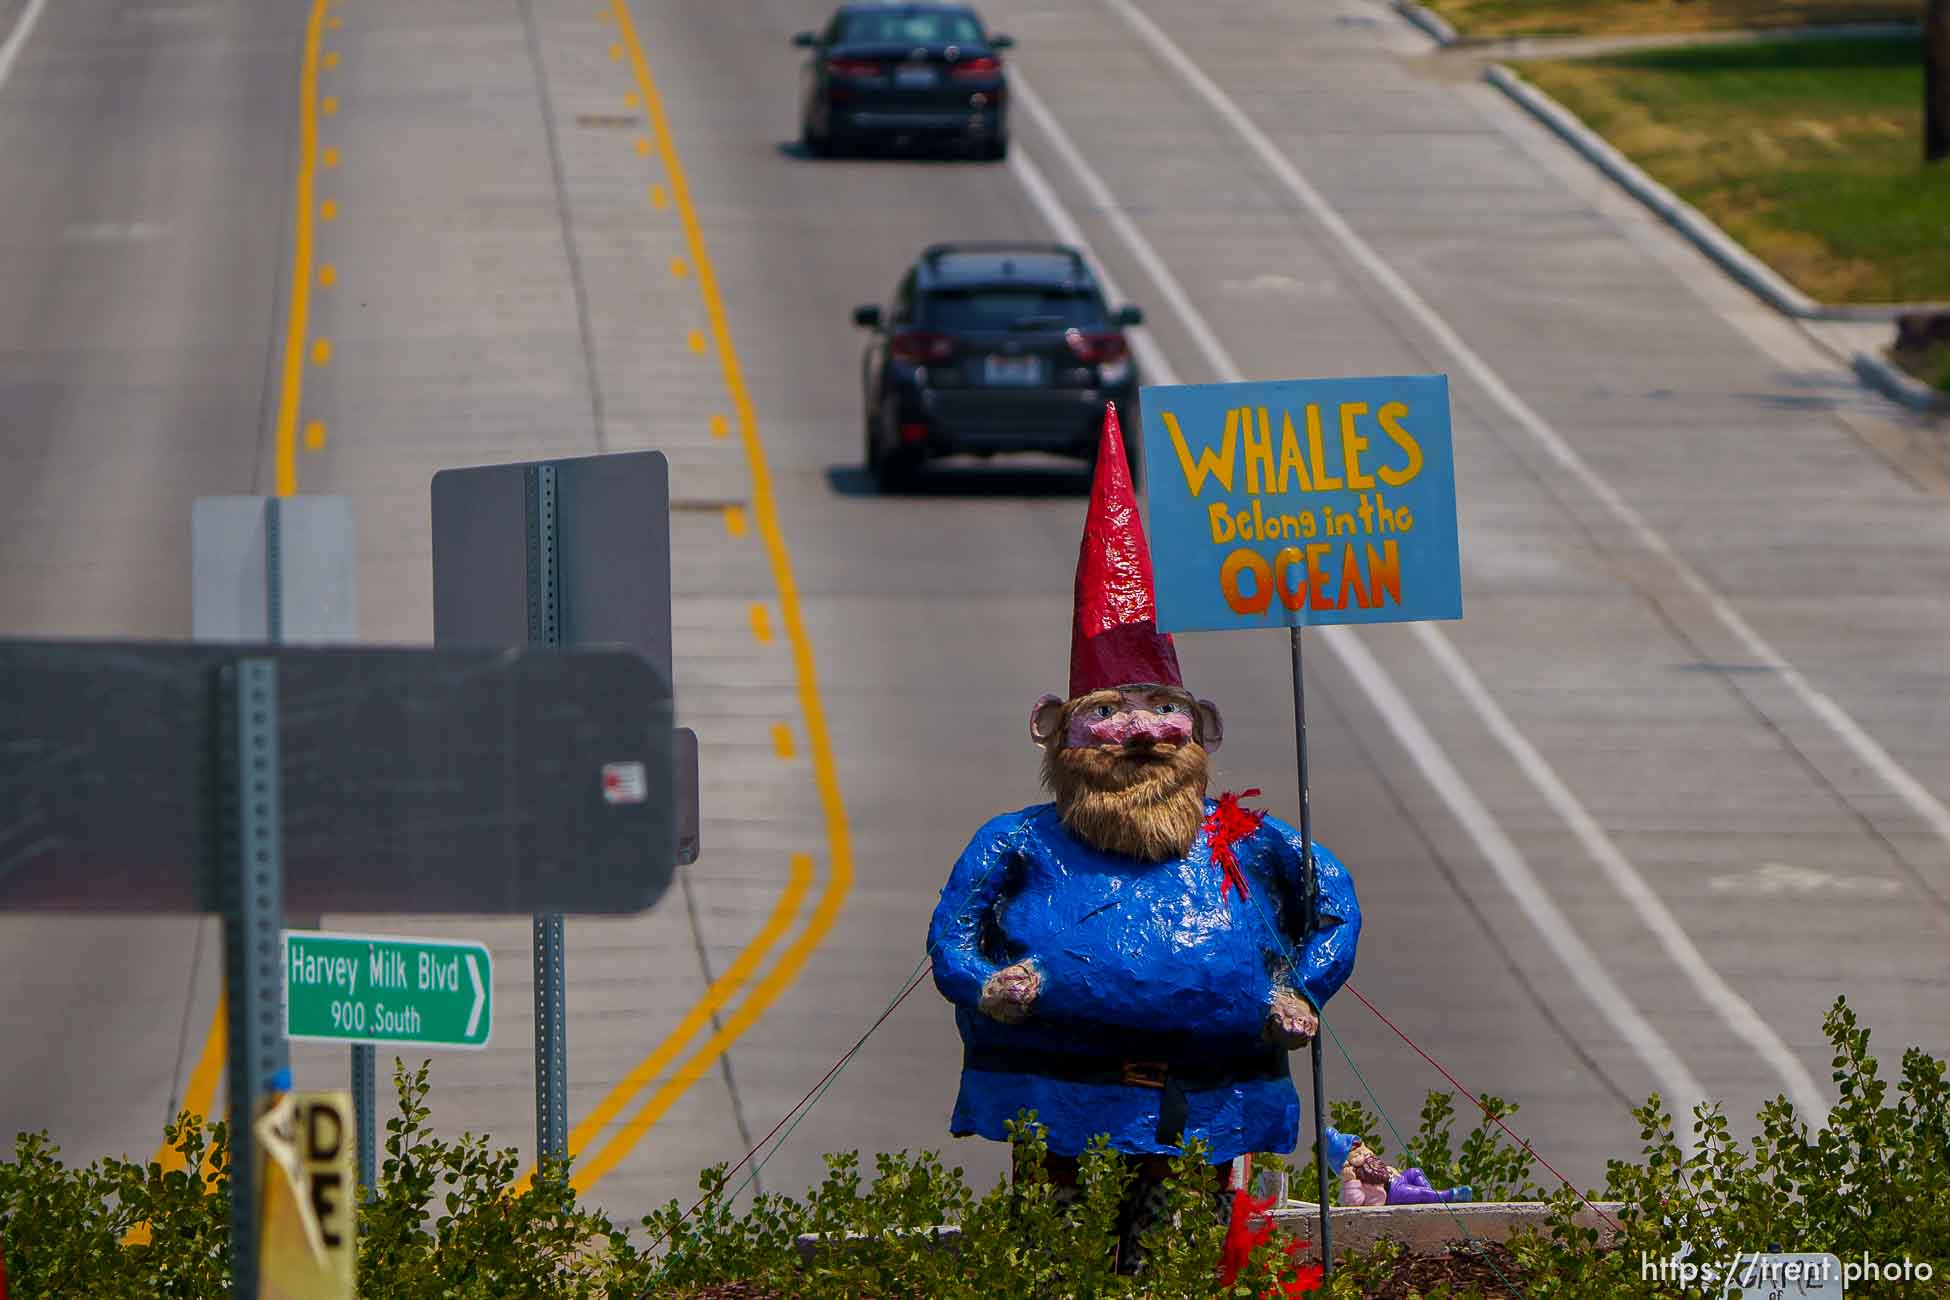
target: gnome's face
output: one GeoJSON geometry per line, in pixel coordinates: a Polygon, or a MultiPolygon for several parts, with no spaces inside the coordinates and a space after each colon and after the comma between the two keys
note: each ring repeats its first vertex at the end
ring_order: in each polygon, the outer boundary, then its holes
{"type": "Polygon", "coordinates": [[[1031,714],[1031,736],[1045,750],[1043,779],[1053,793],[1065,825],[1076,835],[1101,850],[1157,863],[1186,855],[1203,820],[1209,752],[1221,742],[1222,726],[1216,706],[1172,685],[1138,684],[1091,691],[1066,701],[1049,694],[1038,701],[1031,714]]]}
{"type": "Polygon", "coordinates": [[[1358,1142],[1350,1151],[1346,1168],[1352,1170],[1361,1182],[1376,1185],[1384,1185],[1389,1182],[1394,1172],[1383,1159],[1364,1144],[1358,1142]]]}

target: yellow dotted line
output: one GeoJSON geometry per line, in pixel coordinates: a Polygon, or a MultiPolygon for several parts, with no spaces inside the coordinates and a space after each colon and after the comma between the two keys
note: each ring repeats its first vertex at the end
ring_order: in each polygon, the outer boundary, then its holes
{"type": "MultiPolygon", "coordinates": [[[[322,452],[327,446],[328,433],[326,423],[320,418],[311,418],[304,423],[302,433],[303,447],[310,452],[322,452]]],[[[329,338],[319,337],[312,342],[310,356],[313,366],[321,368],[329,366],[334,356],[333,344],[329,338]]],[[[330,289],[338,283],[338,270],[332,262],[321,262],[317,268],[316,283],[320,289],[330,289]]],[[[320,149],[319,164],[326,170],[337,169],[342,157],[336,146],[327,146],[320,149]]],[[[320,113],[326,117],[335,117],[340,110],[341,102],[336,95],[324,95],[319,102],[320,113]]],[[[329,198],[320,203],[319,214],[322,221],[329,222],[336,220],[339,209],[336,201],[329,198]]],[[[342,58],[337,50],[327,50],[319,57],[322,69],[331,70],[339,67],[342,58]]],[[[328,19],[326,26],[334,31],[342,28],[342,20],[335,15],[328,19]]],[[[340,0],[329,0],[336,7],[340,0]]]]}

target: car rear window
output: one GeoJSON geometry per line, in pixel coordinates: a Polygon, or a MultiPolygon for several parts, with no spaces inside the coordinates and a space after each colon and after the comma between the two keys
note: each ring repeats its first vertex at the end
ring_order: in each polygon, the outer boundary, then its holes
{"type": "Polygon", "coordinates": [[[886,12],[857,12],[846,14],[842,20],[839,42],[847,44],[874,44],[920,46],[982,43],[983,34],[979,23],[972,14],[947,11],[903,11],[896,9],[886,12]]]}
{"type": "Polygon", "coordinates": [[[1106,320],[1101,300],[1092,289],[1026,286],[938,290],[924,298],[924,320],[930,327],[950,331],[1007,330],[1017,328],[1101,328],[1106,320]]]}

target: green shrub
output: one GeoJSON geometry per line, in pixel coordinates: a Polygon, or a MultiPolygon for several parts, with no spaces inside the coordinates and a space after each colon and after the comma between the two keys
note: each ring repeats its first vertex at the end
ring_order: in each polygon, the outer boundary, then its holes
{"type": "Polygon", "coordinates": [[[1644,1144],[1644,1163],[1610,1162],[1606,1198],[1623,1202],[1624,1238],[1615,1250],[1592,1251],[1593,1235],[1570,1226],[1576,1202],[1567,1190],[1554,1197],[1551,1234],[1522,1242],[1518,1256],[1542,1278],[1528,1293],[1543,1298],[1602,1294],[1699,1295],[1702,1289],[1658,1288],[1641,1279],[1641,1255],[1669,1257],[1688,1247],[1695,1263],[1755,1251],[1831,1253],[1844,1263],[1929,1263],[1935,1274],[1928,1282],[1867,1279],[1849,1283],[1850,1296],[1911,1297],[1950,1293],[1950,1095],[1944,1062],[1913,1046],[1902,1054],[1902,1080],[1894,1104],[1854,1011],[1839,997],[1824,1018],[1839,1099],[1823,1129],[1812,1132],[1783,1095],[1768,1102],[1757,1113],[1761,1131],[1749,1147],[1731,1136],[1725,1114],[1716,1103],[1694,1108],[1695,1150],[1683,1152],[1657,1095],[1636,1111],[1644,1144]]]}
{"type": "MultiPolygon", "coordinates": [[[[1224,1226],[1209,1204],[1202,1152],[1188,1151],[1168,1184],[1176,1221],[1151,1233],[1142,1282],[1114,1273],[1110,1231],[1129,1172],[1100,1139],[1081,1160],[1079,1201],[1060,1207],[1041,1168],[1044,1135],[1030,1116],[1013,1128],[1015,1174],[980,1196],[933,1152],[880,1154],[869,1175],[852,1152],[829,1156],[827,1177],[801,1199],[767,1193],[738,1208],[723,1165],[704,1171],[697,1213],[676,1200],[643,1218],[634,1233],[577,1204],[562,1165],[549,1165],[517,1193],[518,1154],[471,1135],[448,1143],[427,1129],[428,1066],[395,1070],[400,1113],[389,1122],[378,1189],[360,1213],[360,1294],[408,1300],[534,1296],[540,1300],[635,1300],[639,1297],[931,1297],[978,1300],[994,1297],[1212,1297],[1224,1226]],[[805,1234],[819,1234],[823,1249],[802,1250],[805,1234]],[[936,1242],[941,1224],[961,1231],[936,1242]]],[[[1701,1295],[1642,1277],[1642,1263],[1689,1247],[1695,1261],[1755,1250],[1829,1252],[1845,1260],[1930,1262],[1940,1273],[1931,1283],[1854,1282],[1851,1296],[1943,1295],[1950,1272],[1950,1092],[1944,1062],[1912,1047],[1893,1099],[1852,1010],[1839,998],[1825,1020],[1840,1099],[1825,1127],[1812,1132],[1784,1097],[1766,1103],[1752,1144],[1736,1141],[1717,1105],[1694,1111],[1695,1149],[1683,1150],[1656,1095],[1640,1110],[1643,1161],[1610,1163],[1604,1199],[1623,1201],[1621,1241],[1601,1250],[1597,1233],[1573,1223],[1581,1202],[1568,1188],[1550,1197],[1550,1227],[1502,1246],[1413,1258],[1392,1244],[1342,1261],[1323,1296],[1335,1300],[1371,1295],[1580,1297],[1701,1295]]],[[[220,1299],[227,1290],[227,1146],[224,1125],[204,1127],[185,1118],[166,1131],[185,1168],[108,1159],[70,1169],[44,1134],[21,1134],[12,1161],[0,1164],[0,1233],[13,1297],[220,1299]]],[[[1487,1117],[1457,1144],[1453,1099],[1432,1092],[1398,1162],[1421,1166],[1438,1187],[1467,1181],[1483,1200],[1536,1197],[1529,1154],[1510,1145],[1487,1117]]],[[[1333,1123],[1385,1152],[1373,1117],[1355,1103],[1335,1103],[1333,1123]]],[[[1268,1295],[1281,1256],[1265,1248],[1231,1296],[1268,1295]]],[[[1301,1197],[1313,1189],[1310,1161],[1290,1189],[1301,1197]]],[[[1487,1096],[1483,1105],[1500,1117],[1516,1108],[1487,1096]]]]}

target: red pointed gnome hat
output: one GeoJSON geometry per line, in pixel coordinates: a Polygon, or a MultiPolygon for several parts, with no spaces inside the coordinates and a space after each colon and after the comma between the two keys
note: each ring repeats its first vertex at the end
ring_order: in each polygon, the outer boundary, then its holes
{"type": "Polygon", "coordinates": [[[1184,684],[1170,636],[1156,629],[1152,571],[1115,405],[1107,403],[1076,574],[1069,696],[1073,698],[1101,689],[1139,683],[1184,684]]]}

